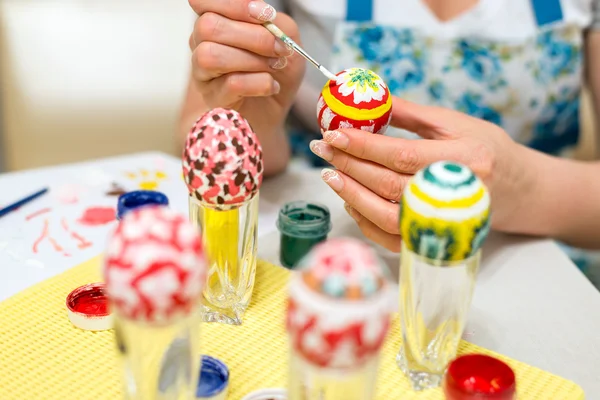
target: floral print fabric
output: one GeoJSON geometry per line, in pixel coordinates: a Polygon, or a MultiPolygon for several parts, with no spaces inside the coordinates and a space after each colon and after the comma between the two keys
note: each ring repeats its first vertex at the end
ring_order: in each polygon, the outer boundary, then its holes
{"type": "MultiPolygon", "coordinates": [[[[437,105],[455,109],[502,126],[514,139],[533,148],[552,154],[560,154],[577,143],[579,135],[579,99],[582,71],[582,33],[579,28],[568,26],[541,30],[538,35],[522,43],[500,43],[473,38],[449,40],[424,36],[415,30],[351,22],[338,25],[333,70],[339,70],[348,65],[372,69],[386,81],[392,94],[419,103],[437,105]]],[[[403,137],[407,133],[395,132],[403,137]]]]}

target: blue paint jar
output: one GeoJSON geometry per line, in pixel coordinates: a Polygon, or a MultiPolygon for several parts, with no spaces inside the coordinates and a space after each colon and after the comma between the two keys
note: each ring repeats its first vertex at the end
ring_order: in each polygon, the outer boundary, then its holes
{"type": "Polygon", "coordinates": [[[227,397],[229,386],[229,371],[226,365],[221,361],[212,357],[204,355],[202,357],[202,361],[196,394],[196,399],[213,400],[225,400],[227,397]]]}
{"type": "Polygon", "coordinates": [[[332,228],[330,212],[326,206],[320,204],[297,201],[286,204],[280,209],[278,217],[277,226],[280,232],[280,261],[283,266],[287,268],[293,269],[297,264],[315,245],[326,240],[328,235],[332,228]]]}
{"type": "Polygon", "coordinates": [[[117,214],[116,216],[117,220],[121,220],[126,213],[144,206],[153,205],[157,205],[168,206],[169,204],[168,197],[163,193],[156,191],[137,190],[139,191],[134,191],[123,194],[118,198],[117,210],[117,214]]]}

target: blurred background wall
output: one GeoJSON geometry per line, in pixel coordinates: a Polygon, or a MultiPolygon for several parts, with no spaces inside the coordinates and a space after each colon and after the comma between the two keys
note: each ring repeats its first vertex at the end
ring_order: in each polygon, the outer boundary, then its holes
{"type": "Polygon", "coordinates": [[[146,150],[174,151],[174,131],[189,71],[190,57],[188,39],[193,25],[194,17],[187,0],[0,0],[0,41],[1,134],[2,161],[4,169],[15,170],[146,150]]]}
{"type": "MultiPolygon", "coordinates": [[[[188,40],[193,24],[194,16],[186,0],[0,0],[0,100],[2,107],[0,114],[0,164],[6,170],[22,169],[147,150],[157,150],[175,153],[174,138],[179,108],[182,101],[190,63],[188,40]]],[[[594,158],[594,139],[590,107],[586,95],[583,109],[584,121],[584,134],[579,153],[580,158],[594,158]]]]}

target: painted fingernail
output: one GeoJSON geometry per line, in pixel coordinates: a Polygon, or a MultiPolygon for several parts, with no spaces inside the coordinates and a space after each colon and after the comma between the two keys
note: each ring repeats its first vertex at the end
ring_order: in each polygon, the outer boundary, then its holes
{"type": "Polygon", "coordinates": [[[347,135],[339,131],[328,131],[323,134],[324,141],[332,145],[337,148],[344,150],[348,147],[349,143],[349,139],[347,135]]]}
{"type": "Polygon", "coordinates": [[[266,22],[267,21],[273,21],[276,17],[276,10],[272,6],[268,4],[263,1],[251,1],[248,6],[249,8],[249,12],[250,16],[260,21],[266,22]]]}
{"type": "Polygon", "coordinates": [[[334,191],[339,192],[343,189],[344,185],[342,180],[339,174],[335,171],[331,169],[326,168],[321,171],[321,176],[324,182],[328,184],[334,191]]]}
{"type": "Polygon", "coordinates": [[[344,203],[344,207],[347,213],[357,222],[359,221],[361,217],[359,213],[347,203],[344,203]]]}
{"type": "Polygon", "coordinates": [[[278,81],[275,80],[273,84],[273,94],[279,94],[281,89],[281,87],[278,81]]]}
{"type": "Polygon", "coordinates": [[[311,141],[309,146],[312,152],[323,159],[327,161],[333,161],[333,149],[330,145],[319,140],[311,141]]]}
{"type": "Polygon", "coordinates": [[[269,61],[270,67],[276,70],[280,70],[286,67],[288,62],[286,57],[281,57],[277,59],[272,59],[269,61]]]}
{"type": "Polygon", "coordinates": [[[292,55],[294,51],[291,47],[284,43],[280,40],[276,39],[275,42],[274,49],[275,53],[281,56],[290,56],[292,55]]]}

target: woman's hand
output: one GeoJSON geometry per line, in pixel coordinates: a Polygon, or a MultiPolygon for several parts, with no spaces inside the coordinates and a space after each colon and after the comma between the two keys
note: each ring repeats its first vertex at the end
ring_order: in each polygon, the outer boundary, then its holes
{"type": "Polygon", "coordinates": [[[298,57],[293,57],[293,50],[277,39],[261,24],[267,21],[273,21],[287,34],[296,41],[299,39],[297,25],[289,16],[276,13],[275,9],[262,0],[189,0],[191,7],[199,15],[189,42],[193,52],[192,65],[193,78],[208,108],[223,107],[236,109],[250,121],[255,130],[260,131],[277,129],[282,127],[303,77],[306,62],[298,57]]]}
{"type": "Polygon", "coordinates": [[[285,122],[303,77],[306,66],[304,59],[294,55],[293,51],[276,38],[261,24],[267,21],[273,21],[287,34],[298,43],[298,30],[296,24],[289,16],[277,13],[270,5],[260,0],[189,0],[190,5],[198,15],[189,43],[192,50],[192,73],[180,119],[180,143],[182,143],[194,121],[201,115],[212,108],[219,107],[236,109],[248,120],[259,138],[263,149],[265,178],[274,175],[286,169],[290,156],[290,145],[284,128],[285,122]]]}
{"type": "Polygon", "coordinates": [[[400,251],[399,222],[399,202],[406,184],[412,175],[433,162],[444,160],[459,162],[469,167],[484,181],[492,194],[493,212],[492,224],[497,229],[510,231],[522,207],[527,206],[526,193],[532,190],[535,180],[528,160],[532,151],[517,144],[498,126],[451,110],[419,105],[394,98],[392,125],[418,134],[425,140],[410,140],[370,134],[357,130],[349,129],[324,133],[324,140],[311,142],[312,151],[336,167],[337,171],[327,169],[323,171],[322,177],[346,203],[346,209],[357,222],[364,235],[392,251],[400,251]]]}

